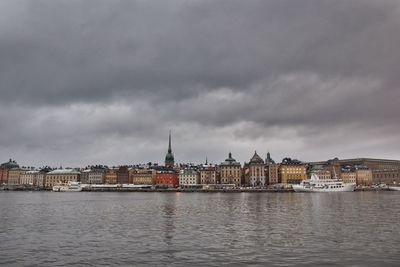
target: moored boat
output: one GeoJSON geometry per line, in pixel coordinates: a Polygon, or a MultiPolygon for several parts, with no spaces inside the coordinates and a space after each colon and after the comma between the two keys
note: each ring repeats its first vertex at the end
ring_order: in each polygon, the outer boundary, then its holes
{"type": "Polygon", "coordinates": [[[316,174],[312,174],[310,179],[304,180],[299,184],[292,185],[293,190],[296,192],[350,192],[355,190],[356,183],[345,183],[342,181],[338,179],[319,179],[319,178],[316,174]]]}
{"type": "Polygon", "coordinates": [[[81,182],[69,182],[69,183],[62,185],[57,185],[53,186],[53,191],[56,192],[78,192],[82,191],[82,187],[80,183],[81,182]]]}
{"type": "Polygon", "coordinates": [[[394,184],[396,185],[388,185],[388,189],[391,190],[396,191],[400,191],[400,185],[394,184]]]}

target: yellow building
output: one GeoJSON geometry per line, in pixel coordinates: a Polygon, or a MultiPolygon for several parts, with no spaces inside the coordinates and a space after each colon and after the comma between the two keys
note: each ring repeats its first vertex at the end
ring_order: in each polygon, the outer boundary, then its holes
{"type": "Polygon", "coordinates": [[[356,172],[352,171],[342,171],[341,174],[341,180],[345,183],[356,183],[357,177],[357,176],[356,172]]]}
{"type": "Polygon", "coordinates": [[[306,165],[301,162],[297,160],[293,160],[289,158],[285,158],[280,165],[279,168],[278,175],[279,173],[279,180],[284,184],[292,184],[299,183],[303,180],[307,179],[306,169],[306,165]]]}
{"type": "Polygon", "coordinates": [[[45,179],[45,187],[47,188],[51,188],[55,185],[62,183],[62,184],[70,182],[78,182],[80,177],[80,172],[75,169],[59,169],[48,172],[45,179]]]}
{"type": "Polygon", "coordinates": [[[149,169],[145,168],[141,169],[142,168],[137,168],[130,172],[130,179],[129,177],[130,183],[141,185],[153,185],[157,174],[157,171],[153,169],[149,169]]]}
{"type": "Polygon", "coordinates": [[[241,179],[242,175],[241,164],[238,162],[233,158],[232,157],[231,153],[230,152],[228,157],[225,161],[221,163],[220,167],[221,179],[221,184],[233,184],[237,186],[241,186],[241,179]]]}
{"type": "Polygon", "coordinates": [[[23,173],[20,176],[20,184],[25,185],[34,185],[36,179],[35,178],[39,172],[39,171],[34,170],[30,170],[23,173]]]}
{"type": "Polygon", "coordinates": [[[368,169],[357,169],[356,172],[356,181],[357,185],[363,185],[367,186],[372,185],[372,171],[368,169]]]}
{"type": "MultiPolygon", "coordinates": [[[[324,166],[322,165],[314,165],[310,170],[309,168],[308,178],[311,178],[311,175],[314,174],[318,176],[321,180],[333,179],[335,178],[331,171],[330,172],[329,168],[324,168],[324,166]]],[[[338,176],[337,178],[339,178],[338,176]]],[[[335,171],[334,172],[335,174],[335,171]]]]}
{"type": "Polygon", "coordinates": [[[117,182],[117,173],[118,169],[112,168],[111,169],[107,169],[105,170],[104,181],[105,184],[116,184],[117,182]]]}
{"type": "Polygon", "coordinates": [[[21,175],[28,171],[20,168],[12,168],[14,169],[9,169],[8,174],[8,185],[20,185],[21,183],[20,179],[21,175]]]}

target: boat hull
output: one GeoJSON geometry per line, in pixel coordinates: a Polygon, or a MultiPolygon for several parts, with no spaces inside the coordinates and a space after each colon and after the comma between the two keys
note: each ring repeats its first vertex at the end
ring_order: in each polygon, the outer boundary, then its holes
{"type": "Polygon", "coordinates": [[[294,191],[297,192],[339,192],[351,192],[355,190],[355,184],[345,184],[344,187],[336,188],[323,188],[309,187],[305,187],[301,185],[292,185],[294,191]]]}
{"type": "Polygon", "coordinates": [[[66,185],[57,185],[53,186],[52,190],[55,192],[81,192],[82,190],[82,185],[81,187],[80,183],[73,182],[73,183],[66,185]]]}
{"type": "Polygon", "coordinates": [[[389,190],[390,190],[393,191],[391,190],[396,191],[400,191],[400,186],[388,186],[389,190]]]}
{"type": "Polygon", "coordinates": [[[82,188],[73,188],[75,189],[67,188],[61,188],[59,192],[81,192],[82,190],[82,188]]]}

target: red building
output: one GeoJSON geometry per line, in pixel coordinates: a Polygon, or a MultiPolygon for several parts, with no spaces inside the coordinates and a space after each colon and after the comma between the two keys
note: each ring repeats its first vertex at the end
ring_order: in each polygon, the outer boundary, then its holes
{"type": "Polygon", "coordinates": [[[178,187],[179,185],[179,179],[178,175],[175,171],[171,170],[167,171],[158,171],[156,177],[155,181],[155,185],[163,187],[178,187]]]}
{"type": "Polygon", "coordinates": [[[2,168],[0,166],[0,185],[5,184],[9,183],[8,182],[8,169],[2,168]]]}

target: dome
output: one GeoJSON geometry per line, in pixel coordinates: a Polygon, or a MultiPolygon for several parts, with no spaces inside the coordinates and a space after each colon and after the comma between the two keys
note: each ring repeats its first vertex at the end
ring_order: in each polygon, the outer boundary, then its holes
{"type": "Polygon", "coordinates": [[[7,169],[19,168],[19,166],[15,160],[10,159],[8,162],[1,164],[1,167],[7,169]]]}
{"type": "Polygon", "coordinates": [[[241,163],[237,162],[236,161],[233,157],[232,159],[232,155],[233,154],[229,153],[228,158],[222,163],[220,164],[223,165],[241,165],[239,164],[241,163]]]}

